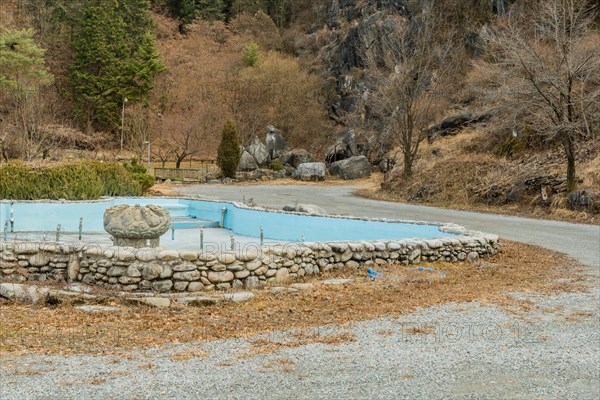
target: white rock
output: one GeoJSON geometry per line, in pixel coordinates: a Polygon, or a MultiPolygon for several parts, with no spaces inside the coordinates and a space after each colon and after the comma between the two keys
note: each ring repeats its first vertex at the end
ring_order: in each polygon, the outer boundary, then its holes
{"type": "Polygon", "coordinates": [[[310,283],[292,283],[290,286],[290,287],[301,290],[310,290],[314,289],[314,285],[310,283]]]}
{"type": "Polygon", "coordinates": [[[223,299],[227,301],[235,302],[235,303],[248,301],[255,297],[255,294],[250,292],[238,292],[236,293],[227,293],[222,295],[223,299]]]}
{"type": "Polygon", "coordinates": [[[158,258],[163,261],[168,261],[175,260],[179,257],[179,253],[175,250],[163,250],[159,252],[158,258]]]}
{"type": "Polygon", "coordinates": [[[0,283],[0,296],[13,301],[18,302],[33,303],[44,302],[48,296],[49,289],[45,288],[39,288],[35,286],[30,286],[12,283],[0,283]]]}
{"type": "Polygon", "coordinates": [[[233,272],[229,271],[225,271],[219,272],[212,271],[208,272],[208,279],[213,283],[220,283],[229,282],[233,280],[234,276],[233,272]]]}
{"type": "Polygon", "coordinates": [[[143,305],[147,305],[158,308],[166,308],[170,306],[171,301],[169,298],[161,297],[140,297],[138,298],[130,298],[126,299],[128,303],[133,304],[143,305]]]}
{"type": "Polygon", "coordinates": [[[110,306],[94,305],[80,305],[82,306],[77,306],[76,308],[84,312],[90,313],[97,312],[111,312],[120,311],[119,307],[110,306]]]}
{"type": "Polygon", "coordinates": [[[224,264],[232,264],[236,259],[234,254],[227,253],[223,253],[217,257],[218,261],[224,264]]]}
{"type": "Polygon", "coordinates": [[[339,285],[347,283],[351,281],[351,279],[331,279],[327,280],[321,281],[322,284],[329,285],[339,285]]]}

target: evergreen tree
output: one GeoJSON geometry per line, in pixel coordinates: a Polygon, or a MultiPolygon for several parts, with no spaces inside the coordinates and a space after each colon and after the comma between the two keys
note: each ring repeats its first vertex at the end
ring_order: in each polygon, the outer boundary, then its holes
{"type": "Polygon", "coordinates": [[[138,99],[147,105],[150,92],[154,87],[153,82],[155,77],[166,69],[164,65],[160,61],[159,56],[154,45],[154,37],[150,32],[143,35],[142,41],[133,56],[131,64],[133,81],[132,90],[132,99],[138,99]]]}
{"type": "Polygon", "coordinates": [[[154,38],[150,31],[152,24],[149,14],[149,2],[145,0],[88,0],[83,6],[75,31],[73,46],[73,61],[71,67],[71,79],[75,100],[75,104],[88,128],[95,128],[107,130],[113,130],[120,125],[120,110],[126,97],[130,102],[146,102],[154,79],[165,67],[160,63],[154,44],[154,38]]]}
{"type": "Polygon", "coordinates": [[[216,20],[220,21],[224,20],[225,16],[224,12],[225,6],[223,0],[196,0],[197,7],[198,11],[198,15],[203,19],[208,20],[216,20]]]}
{"type": "Polygon", "coordinates": [[[24,95],[28,90],[33,90],[39,86],[50,83],[54,77],[46,70],[44,56],[45,50],[35,44],[33,37],[33,30],[29,29],[13,30],[0,31],[0,88],[7,88],[10,90],[14,90],[18,97],[24,95]]]}
{"type": "Polygon", "coordinates": [[[240,158],[241,157],[239,145],[237,131],[234,125],[231,121],[227,121],[223,128],[221,141],[218,148],[217,163],[224,177],[234,178],[239,166],[240,158]]]}
{"type": "Polygon", "coordinates": [[[221,21],[225,20],[226,12],[228,5],[222,0],[168,0],[168,4],[172,11],[179,19],[179,27],[180,33],[185,34],[187,31],[186,26],[194,21],[198,17],[210,21],[221,21]]]}

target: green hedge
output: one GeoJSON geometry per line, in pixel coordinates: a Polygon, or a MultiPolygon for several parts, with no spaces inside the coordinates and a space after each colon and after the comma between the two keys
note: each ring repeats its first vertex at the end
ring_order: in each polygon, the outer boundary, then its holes
{"type": "Polygon", "coordinates": [[[154,184],[154,179],[146,174],[138,172],[130,172],[125,166],[115,163],[104,163],[96,161],[83,161],[74,163],[48,167],[32,168],[20,162],[13,162],[0,166],[0,198],[20,200],[51,199],[85,200],[96,199],[102,196],[140,196],[154,184]]]}

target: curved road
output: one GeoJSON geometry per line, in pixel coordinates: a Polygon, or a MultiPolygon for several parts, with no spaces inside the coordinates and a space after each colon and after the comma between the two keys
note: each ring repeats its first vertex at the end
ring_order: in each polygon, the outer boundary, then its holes
{"type": "Polygon", "coordinates": [[[198,196],[207,199],[240,201],[251,198],[259,205],[280,208],[287,204],[298,202],[318,205],[331,213],[358,216],[406,219],[456,223],[471,229],[497,234],[502,238],[539,245],[571,255],[584,264],[593,268],[595,273],[600,273],[600,226],[568,223],[555,221],[454,210],[366,199],[352,195],[356,188],[352,186],[270,185],[242,186],[218,185],[192,185],[173,188],[182,194],[198,196]]]}

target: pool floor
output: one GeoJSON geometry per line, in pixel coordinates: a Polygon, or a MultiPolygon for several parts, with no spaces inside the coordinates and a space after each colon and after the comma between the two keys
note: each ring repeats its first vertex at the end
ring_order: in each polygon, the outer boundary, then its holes
{"type": "MultiPolygon", "coordinates": [[[[254,247],[260,245],[260,239],[255,237],[245,236],[236,234],[227,229],[215,228],[203,228],[204,242],[204,251],[231,250],[231,237],[233,237],[236,248],[250,245],[254,247]]],[[[175,240],[172,239],[172,234],[171,230],[161,236],[160,247],[167,249],[190,250],[200,250],[200,228],[175,229],[175,240]]],[[[8,235],[8,240],[21,240],[42,241],[55,239],[55,232],[19,232],[8,235]]],[[[82,234],[82,242],[91,243],[107,246],[112,245],[112,241],[107,233],[98,233],[86,234],[82,234]]],[[[79,242],[78,233],[64,233],[60,235],[60,241],[69,242],[79,242]]],[[[288,241],[274,240],[265,239],[263,243],[265,246],[288,243],[288,241]]]]}

